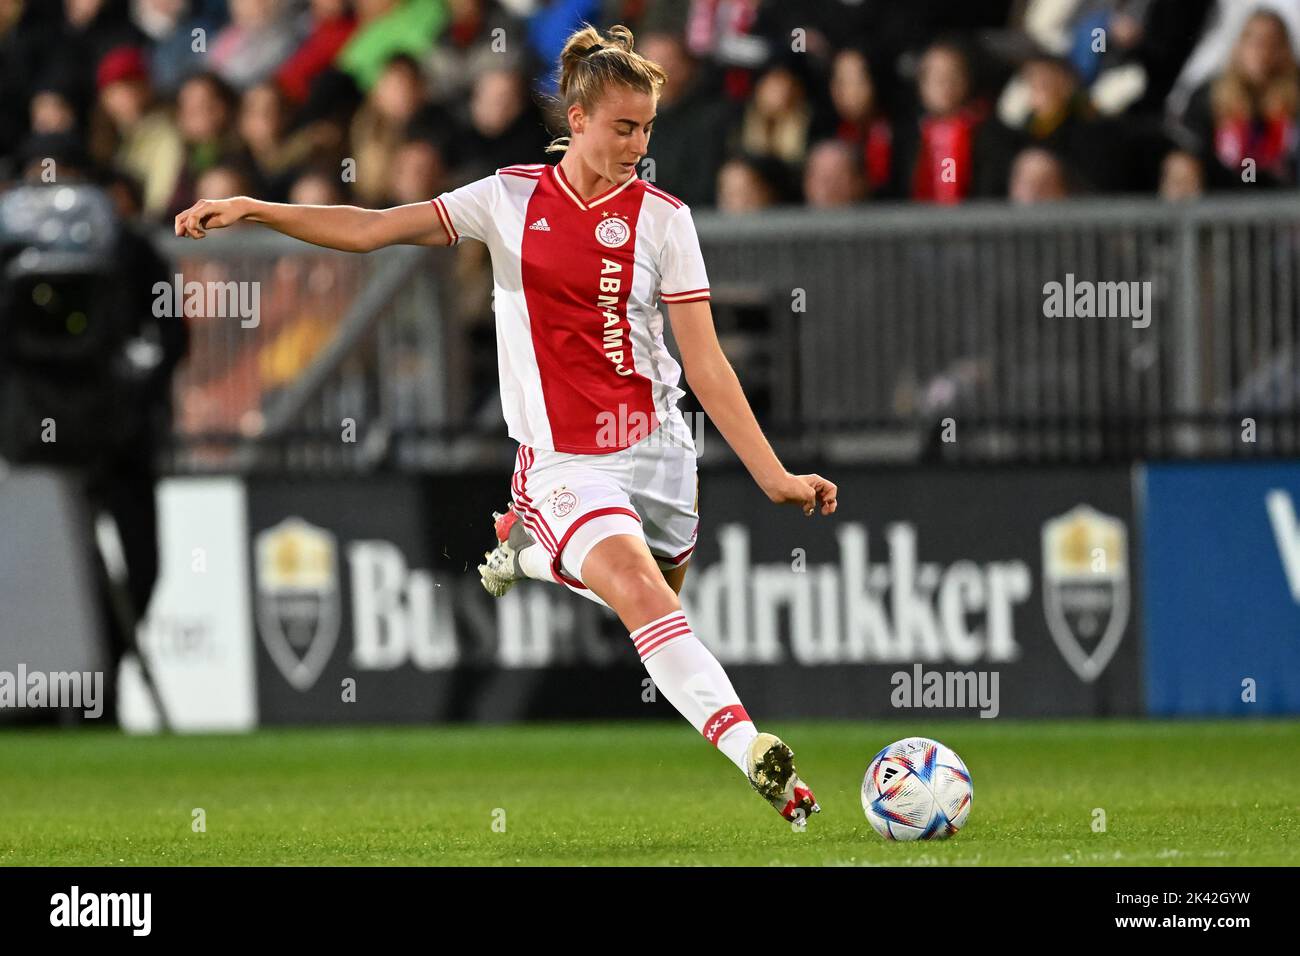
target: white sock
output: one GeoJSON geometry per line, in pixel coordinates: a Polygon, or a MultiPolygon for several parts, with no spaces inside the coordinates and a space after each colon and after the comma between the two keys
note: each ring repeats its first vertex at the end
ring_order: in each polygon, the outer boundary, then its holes
{"type": "Polygon", "coordinates": [[[758,731],[750,719],[738,724],[719,738],[717,746],[747,777],[746,756],[750,744],[757,735],[758,731]]]}
{"type": "Polygon", "coordinates": [[[521,569],[527,577],[544,581],[554,582],[550,567],[550,555],[540,544],[534,543],[520,550],[518,554],[521,569]]]}
{"type": "Polygon", "coordinates": [[[715,657],[693,634],[681,610],[675,610],[631,632],[631,637],[645,667],[658,689],[681,714],[708,740],[716,746],[745,774],[745,752],[757,732],[722,667],[715,657]]]}

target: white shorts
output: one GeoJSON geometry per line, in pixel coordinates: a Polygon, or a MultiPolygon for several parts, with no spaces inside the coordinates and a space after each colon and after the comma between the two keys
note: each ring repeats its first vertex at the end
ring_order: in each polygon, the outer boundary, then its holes
{"type": "Polygon", "coordinates": [[[695,448],[652,440],[652,436],[617,452],[600,455],[565,453],[519,445],[512,483],[512,501],[526,528],[550,555],[552,576],[558,582],[601,603],[580,580],[580,571],[586,555],[597,542],[615,534],[634,534],[643,538],[661,570],[682,566],[692,555],[698,534],[698,478],[695,448]]]}

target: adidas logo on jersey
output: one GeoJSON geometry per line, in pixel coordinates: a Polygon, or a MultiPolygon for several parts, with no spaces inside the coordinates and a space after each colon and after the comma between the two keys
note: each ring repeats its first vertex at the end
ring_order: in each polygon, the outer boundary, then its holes
{"type": "Polygon", "coordinates": [[[529,227],[530,230],[547,231],[551,231],[549,225],[544,217],[532,223],[529,227]]]}

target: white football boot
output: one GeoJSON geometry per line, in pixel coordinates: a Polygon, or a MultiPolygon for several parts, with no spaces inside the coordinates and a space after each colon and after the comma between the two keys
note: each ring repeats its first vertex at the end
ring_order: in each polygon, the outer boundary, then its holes
{"type": "Polygon", "coordinates": [[[482,585],[493,597],[502,597],[518,581],[526,577],[519,564],[519,552],[536,542],[511,506],[505,514],[493,512],[497,544],[494,550],[485,553],[486,563],[478,566],[482,585]]]}
{"type": "Polygon", "coordinates": [[[820,807],[810,788],[798,777],[793,761],[793,751],[779,738],[769,733],[759,733],[749,746],[746,756],[746,773],[754,789],[775,808],[782,817],[792,822],[806,822],[809,814],[820,812],[820,807]]]}

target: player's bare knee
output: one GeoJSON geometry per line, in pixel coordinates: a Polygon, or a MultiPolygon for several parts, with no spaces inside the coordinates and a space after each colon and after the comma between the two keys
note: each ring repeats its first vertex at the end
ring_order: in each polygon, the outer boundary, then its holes
{"type": "Polygon", "coordinates": [[[677,596],[653,562],[638,561],[631,557],[603,566],[599,572],[603,588],[602,598],[624,619],[651,619],[679,608],[677,596]]]}
{"type": "Polygon", "coordinates": [[[661,603],[667,598],[675,601],[676,595],[657,568],[633,563],[629,563],[620,569],[609,569],[613,580],[613,589],[621,600],[639,605],[647,605],[661,603]]]}
{"type": "Polygon", "coordinates": [[[682,608],[671,589],[665,587],[658,591],[646,590],[621,593],[608,603],[630,631],[682,608]]]}
{"type": "Polygon", "coordinates": [[[582,575],[584,580],[625,622],[649,620],[680,608],[676,594],[664,577],[642,539],[629,535],[617,535],[603,539],[593,546],[583,562],[582,575]]]}

